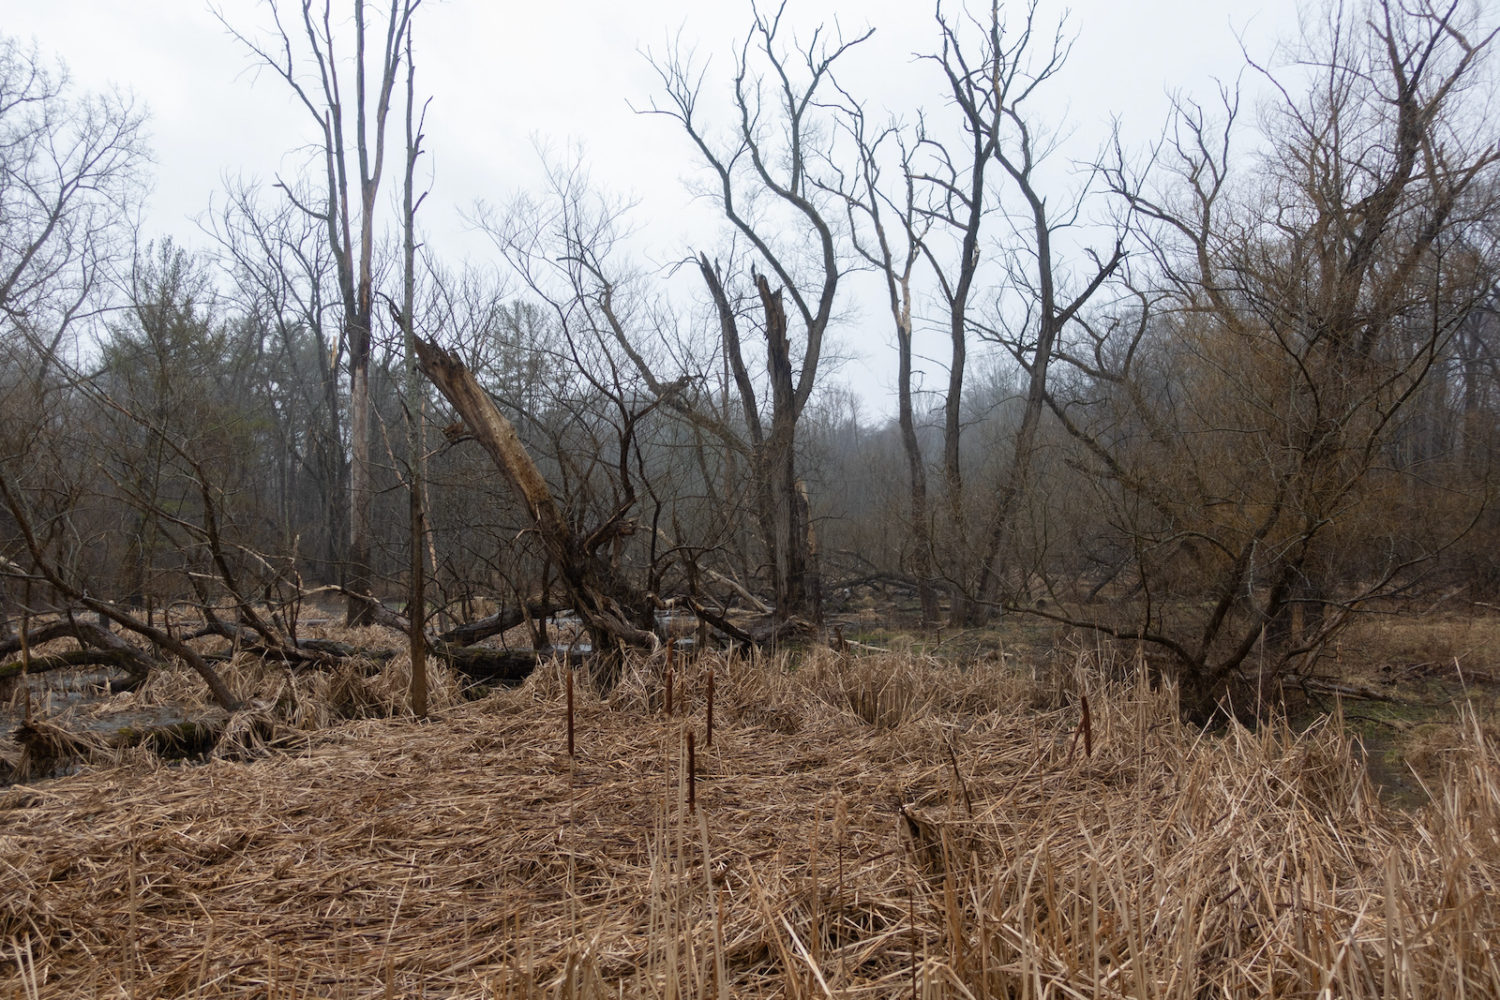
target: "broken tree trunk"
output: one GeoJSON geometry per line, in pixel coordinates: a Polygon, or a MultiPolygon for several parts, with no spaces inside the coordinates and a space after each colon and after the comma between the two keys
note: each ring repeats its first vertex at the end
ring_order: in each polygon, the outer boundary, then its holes
{"type": "Polygon", "coordinates": [[[592,638],[596,651],[603,652],[621,645],[653,649],[658,640],[650,629],[655,612],[647,596],[623,581],[597,553],[605,540],[598,531],[583,537],[574,532],[511,422],[499,410],[465,365],[444,349],[418,338],[414,342],[420,368],[460,415],[472,436],[482,445],[524,505],[548,553],[557,566],[569,598],[592,638]]]}

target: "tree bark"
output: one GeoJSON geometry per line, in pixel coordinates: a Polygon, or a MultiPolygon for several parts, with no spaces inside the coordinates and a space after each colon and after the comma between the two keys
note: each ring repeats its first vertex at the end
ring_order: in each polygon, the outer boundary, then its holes
{"type": "Polygon", "coordinates": [[[755,281],[765,314],[767,346],[767,364],[772,396],[771,432],[765,443],[763,465],[771,487],[774,516],[774,588],[776,613],[783,618],[803,613],[808,605],[807,575],[810,558],[805,499],[799,490],[795,461],[796,395],[792,373],[786,315],[780,290],[773,293],[764,275],[756,274],[755,281]]]}

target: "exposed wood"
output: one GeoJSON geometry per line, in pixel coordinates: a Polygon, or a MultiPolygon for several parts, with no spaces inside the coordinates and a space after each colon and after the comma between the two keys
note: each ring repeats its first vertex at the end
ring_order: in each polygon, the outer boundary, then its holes
{"type": "Polygon", "coordinates": [[[520,440],[513,424],[502,414],[468,369],[456,358],[435,344],[417,338],[414,343],[420,367],[463,419],[473,437],[481,444],[524,504],[548,554],[556,564],[573,608],[593,636],[597,650],[607,649],[614,641],[636,647],[654,647],[658,642],[650,629],[655,611],[648,597],[627,584],[573,531],[541,473],[520,440]]]}

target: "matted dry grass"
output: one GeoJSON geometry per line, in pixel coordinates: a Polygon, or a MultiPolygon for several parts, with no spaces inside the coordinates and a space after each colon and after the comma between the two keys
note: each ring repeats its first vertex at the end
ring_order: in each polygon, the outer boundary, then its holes
{"type": "Polygon", "coordinates": [[[658,662],[639,665],[606,701],[578,690],[576,760],[567,758],[563,686],[556,669],[474,704],[451,703],[429,721],[368,719],[298,736],[296,747],[256,758],[168,768],[146,756],[0,795],[0,997],[824,997],[1475,997],[1499,995],[1500,759],[1472,719],[1456,738],[1447,780],[1415,817],[1380,806],[1337,719],[1298,735],[1276,727],[1208,736],[1180,727],[1165,693],[1105,681],[1084,663],[1058,686],[1071,705],[1041,710],[1032,687],[996,665],[963,671],[906,654],[848,658],[818,652],[797,664],[713,660],[718,694],[713,748],[704,747],[702,661],[687,668],[689,716],[663,716],[658,662]],[[695,811],[687,807],[684,732],[696,733],[695,811]],[[1090,704],[1092,756],[1078,737],[1080,693],[1090,704]]]}

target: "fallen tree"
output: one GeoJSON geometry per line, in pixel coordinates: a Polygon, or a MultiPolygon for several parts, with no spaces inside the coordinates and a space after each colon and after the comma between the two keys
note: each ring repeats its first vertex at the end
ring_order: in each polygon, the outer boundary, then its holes
{"type": "Polygon", "coordinates": [[[509,419],[502,414],[465,365],[444,349],[419,338],[414,342],[420,369],[460,415],[470,436],[483,447],[523,505],[548,555],[557,567],[570,604],[589,633],[595,650],[602,653],[629,648],[654,649],[660,644],[654,632],[656,604],[646,592],[628,583],[599,553],[604,546],[624,534],[633,495],[628,496],[599,527],[585,535],[574,531],[509,419]]]}
{"type": "Polygon", "coordinates": [[[48,623],[39,628],[26,629],[0,643],[0,658],[21,654],[19,658],[0,664],[0,683],[26,674],[38,674],[56,670],[90,666],[115,667],[125,672],[125,677],[110,683],[112,690],[126,690],[141,684],[156,664],[148,656],[105,627],[70,618],[48,623]],[[35,646],[70,637],[79,643],[78,649],[40,654],[34,652],[35,646]]]}

